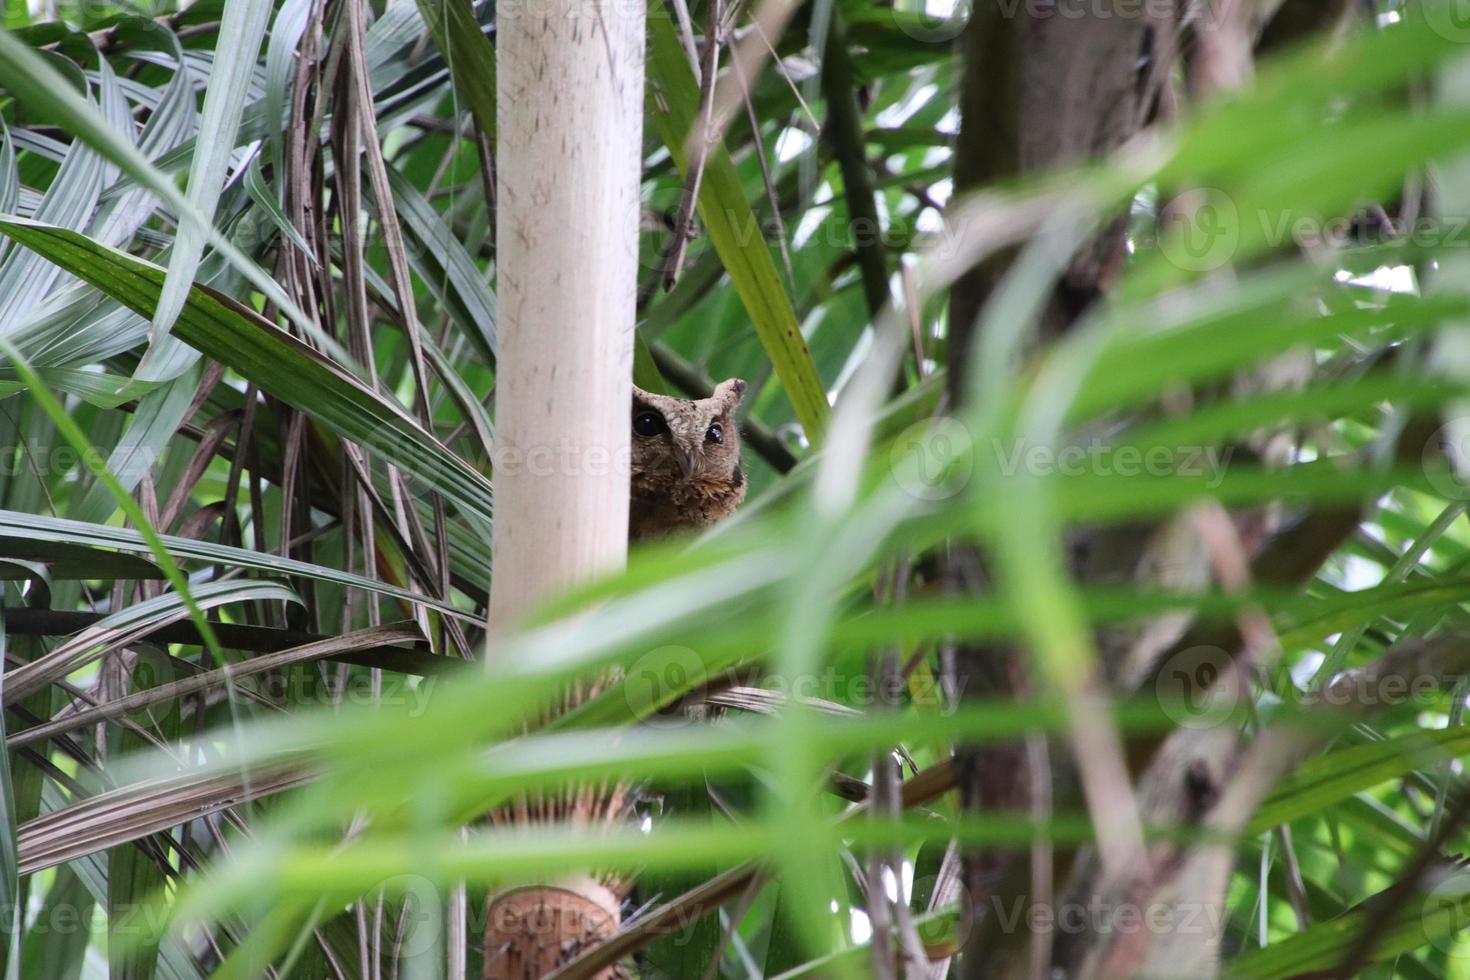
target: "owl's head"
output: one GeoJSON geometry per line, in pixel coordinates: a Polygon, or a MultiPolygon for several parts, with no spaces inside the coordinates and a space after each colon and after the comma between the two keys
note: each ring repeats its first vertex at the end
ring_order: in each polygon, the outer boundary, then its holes
{"type": "Polygon", "coordinates": [[[719,384],[708,399],[688,400],[650,393],[634,386],[632,405],[632,457],[635,475],[664,477],[671,483],[728,480],[738,471],[740,459],[739,435],[735,415],[746,387],[744,380],[730,379],[719,384]]]}

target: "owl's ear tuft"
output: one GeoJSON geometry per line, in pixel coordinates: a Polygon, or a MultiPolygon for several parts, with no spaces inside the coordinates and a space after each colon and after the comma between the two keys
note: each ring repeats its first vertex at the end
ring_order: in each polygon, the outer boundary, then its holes
{"type": "Polygon", "coordinates": [[[736,378],[732,378],[720,383],[715,389],[712,397],[727,402],[731,408],[739,405],[747,387],[746,381],[736,378]]]}

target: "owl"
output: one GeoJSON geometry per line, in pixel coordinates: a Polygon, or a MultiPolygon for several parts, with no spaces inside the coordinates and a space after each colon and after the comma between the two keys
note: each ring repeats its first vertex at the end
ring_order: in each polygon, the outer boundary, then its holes
{"type": "Polygon", "coordinates": [[[732,513],[745,496],[747,487],[740,461],[740,444],[735,414],[747,385],[743,380],[729,379],[718,385],[709,399],[687,400],[654,394],[635,387],[632,402],[630,536],[631,542],[709,526],[732,513]]]}

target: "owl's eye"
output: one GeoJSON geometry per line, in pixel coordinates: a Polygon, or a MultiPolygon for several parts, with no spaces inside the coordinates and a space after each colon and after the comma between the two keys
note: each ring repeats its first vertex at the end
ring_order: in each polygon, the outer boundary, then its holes
{"type": "Polygon", "coordinates": [[[706,434],[706,441],[714,443],[723,443],[723,432],[721,424],[716,422],[710,425],[706,434]]]}
{"type": "Polygon", "coordinates": [[[633,421],[633,431],[641,436],[650,437],[658,435],[667,431],[667,425],[663,416],[657,411],[647,410],[635,414],[633,421]]]}

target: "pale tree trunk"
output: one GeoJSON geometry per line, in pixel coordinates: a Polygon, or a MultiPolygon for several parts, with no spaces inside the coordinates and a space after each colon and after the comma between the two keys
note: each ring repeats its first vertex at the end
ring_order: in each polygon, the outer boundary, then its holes
{"type": "MultiPolygon", "coordinates": [[[[496,416],[495,511],[489,657],[497,656],[497,642],[531,608],[568,584],[622,567],[626,557],[632,344],[635,314],[638,210],[642,136],[644,7],[626,0],[539,0],[501,4],[497,17],[498,101],[497,247],[500,308],[496,416]]],[[[589,875],[527,887],[492,899],[487,910],[485,977],[502,980],[540,977],[618,928],[617,899],[589,875]]]]}
{"type": "MultiPolygon", "coordinates": [[[[1156,27],[1147,19],[1099,10],[1081,17],[1045,16],[1024,6],[1019,15],[997,4],[975,4],[962,44],[965,72],[961,95],[961,128],[955,151],[956,194],[1104,157],[1131,138],[1144,120],[1157,80],[1138,71],[1150,37],[1156,27]]],[[[995,909],[1050,907],[1057,882],[1064,882],[1073,856],[1061,848],[1055,854],[1039,849],[972,848],[963,857],[964,908],[975,918],[960,931],[969,935],[969,954],[963,961],[963,979],[1048,975],[1053,956],[1052,937],[1046,930],[1010,929],[995,909]]],[[[1068,744],[1036,740],[957,747],[955,768],[962,810],[1020,812],[1080,807],[1085,803],[1068,744]]],[[[1078,317],[1112,289],[1122,272],[1126,253],[1126,213],[1112,219],[1070,259],[1039,319],[1038,346],[1065,337],[1078,317]]],[[[956,687],[968,697],[1024,700],[1036,696],[1025,649],[1013,643],[961,644],[955,652],[956,687]]],[[[1010,266],[1012,253],[995,254],[957,283],[950,293],[949,384],[953,403],[962,405],[969,392],[968,363],[980,310],[1010,266]]],[[[953,590],[980,592],[991,589],[987,559],[973,548],[952,547],[947,574],[953,590]]],[[[1146,537],[1131,527],[1118,534],[1119,541],[1068,542],[1075,553],[1130,568],[1138,556],[1120,553],[1146,537]]],[[[1156,17],[1158,5],[1144,5],[1156,17]]]]}

